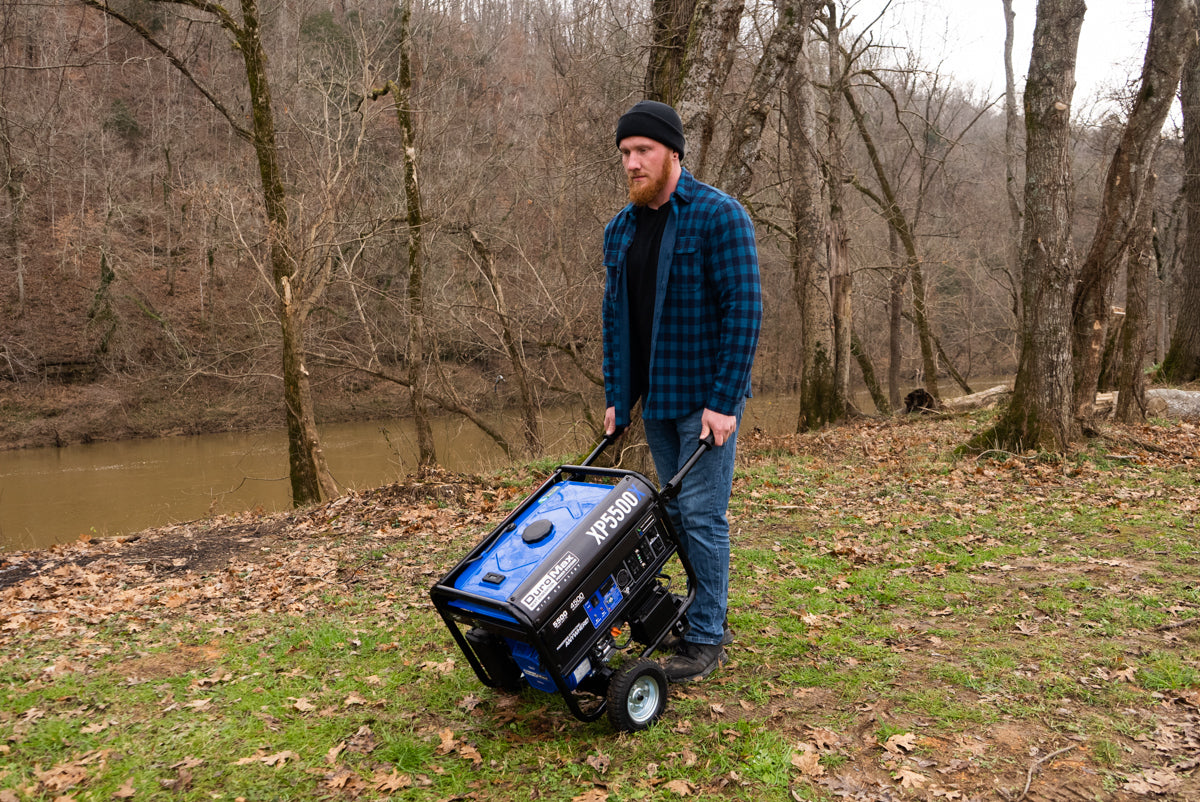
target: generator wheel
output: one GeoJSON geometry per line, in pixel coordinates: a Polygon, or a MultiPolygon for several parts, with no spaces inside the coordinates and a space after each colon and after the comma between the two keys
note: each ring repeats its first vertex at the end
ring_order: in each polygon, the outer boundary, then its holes
{"type": "Polygon", "coordinates": [[[634,732],[646,729],[656,721],[666,709],[668,694],[668,681],[664,670],[656,663],[647,659],[641,659],[621,669],[611,680],[607,695],[607,710],[610,721],[616,730],[634,732]]]}

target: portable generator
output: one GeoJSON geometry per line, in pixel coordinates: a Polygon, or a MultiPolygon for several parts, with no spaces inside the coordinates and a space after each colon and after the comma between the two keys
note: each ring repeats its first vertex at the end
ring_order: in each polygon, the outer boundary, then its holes
{"type": "Polygon", "coordinates": [[[694,597],[693,572],[665,509],[689,470],[713,443],[711,436],[702,441],[679,472],[658,491],[643,474],[591,464],[617,436],[609,434],[580,465],[562,465],[431,590],[432,601],[481,682],[496,689],[519,692],[526,684],[543,692],[560,693],[574,717],[593,722],[606,712],[615,729],[634,732],[652,725],[667,707],[668,683],[664,670],[648,657],[673,628],[678,628],[694,597]],[[676,555],[685,575],[684,587],[673,590],[663,568],[676,555]]]}

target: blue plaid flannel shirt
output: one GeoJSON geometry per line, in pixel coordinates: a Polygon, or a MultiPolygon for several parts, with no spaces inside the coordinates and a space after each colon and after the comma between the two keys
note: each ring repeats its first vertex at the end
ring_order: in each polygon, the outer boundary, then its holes
{"type": "MultiPolygon", "coordinates": [[[[754,229],[747,212],[735,198],[699,181],[684,168],[673,196],[672,209],[662,237],[653,322],[649,385],[642,411],[644,419],[661,420],[678,418],[705,407],[725,415],[732,414],[741,400],[750,395],[750,376],[761,325],[762,303],[754,229]]],[[[627,294],[626,254],[634,236],[636,217],[631,203],[607,224],[604,237],[605,292],[603,306],[603,370],[607,405],[615,408],[617,426],[628,426],[633,406],[627,294]]]]}

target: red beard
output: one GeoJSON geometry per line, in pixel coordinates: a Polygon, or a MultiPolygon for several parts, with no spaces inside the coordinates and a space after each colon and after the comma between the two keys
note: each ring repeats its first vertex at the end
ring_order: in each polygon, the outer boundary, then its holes
{"type": "MultiPolygon", "coordinates": [[[[670,164],[669,160],[664,160],[660,174],[656,176],[649,175],[650,181],[635,183],[631,177],[627,175],[629,201],[638,206],[646,206],[654,200],[666,185],[670,176],[670,164]]],[[[647,175],[644,171],[641,175],[647,175]]]]}

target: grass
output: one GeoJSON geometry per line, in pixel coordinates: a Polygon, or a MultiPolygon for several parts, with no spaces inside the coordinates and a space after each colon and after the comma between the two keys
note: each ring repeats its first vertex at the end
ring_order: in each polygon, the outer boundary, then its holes
{"type": "Polygon", "coordinates": [[[505,479],[472,501],[339,505],[314,530],[311,516],[284,519],[276,548],[207,572],[153,574],[113,552],[45,555],[42,572],[0,592],[0,800],[167,798],[186,800],[311,798],[669,800],[686,796],[740,800],[827,800],[884,787],[913,798],[974,798],[1000,790],[1015,800],[1034,760],[1070,746],[1069,756],[1039,764],[1036,781],[1049,790],[1066,784],[1103,799],[1146,770],[1169,772],[1177,783],[1156,799],[1193,798],[1200,789],[1185,767],[1200,754],[1188,734],[1200,694],[1196,528],[1180,510],[1199,510],[1194,469],[1187,461],[1115,459],[1102,452],[1066,460],[963,460],[952,457],[963,419],[891,425],[760,444],[746,438],[731,513],[734,541],[731,620],[738,637],[728,666],[705,683],[673,688],[665,720],[637,736],[574,720],[555,694],[497,694],[479,683],[428,602],[427,589],[539,479],[505,479]]]}

